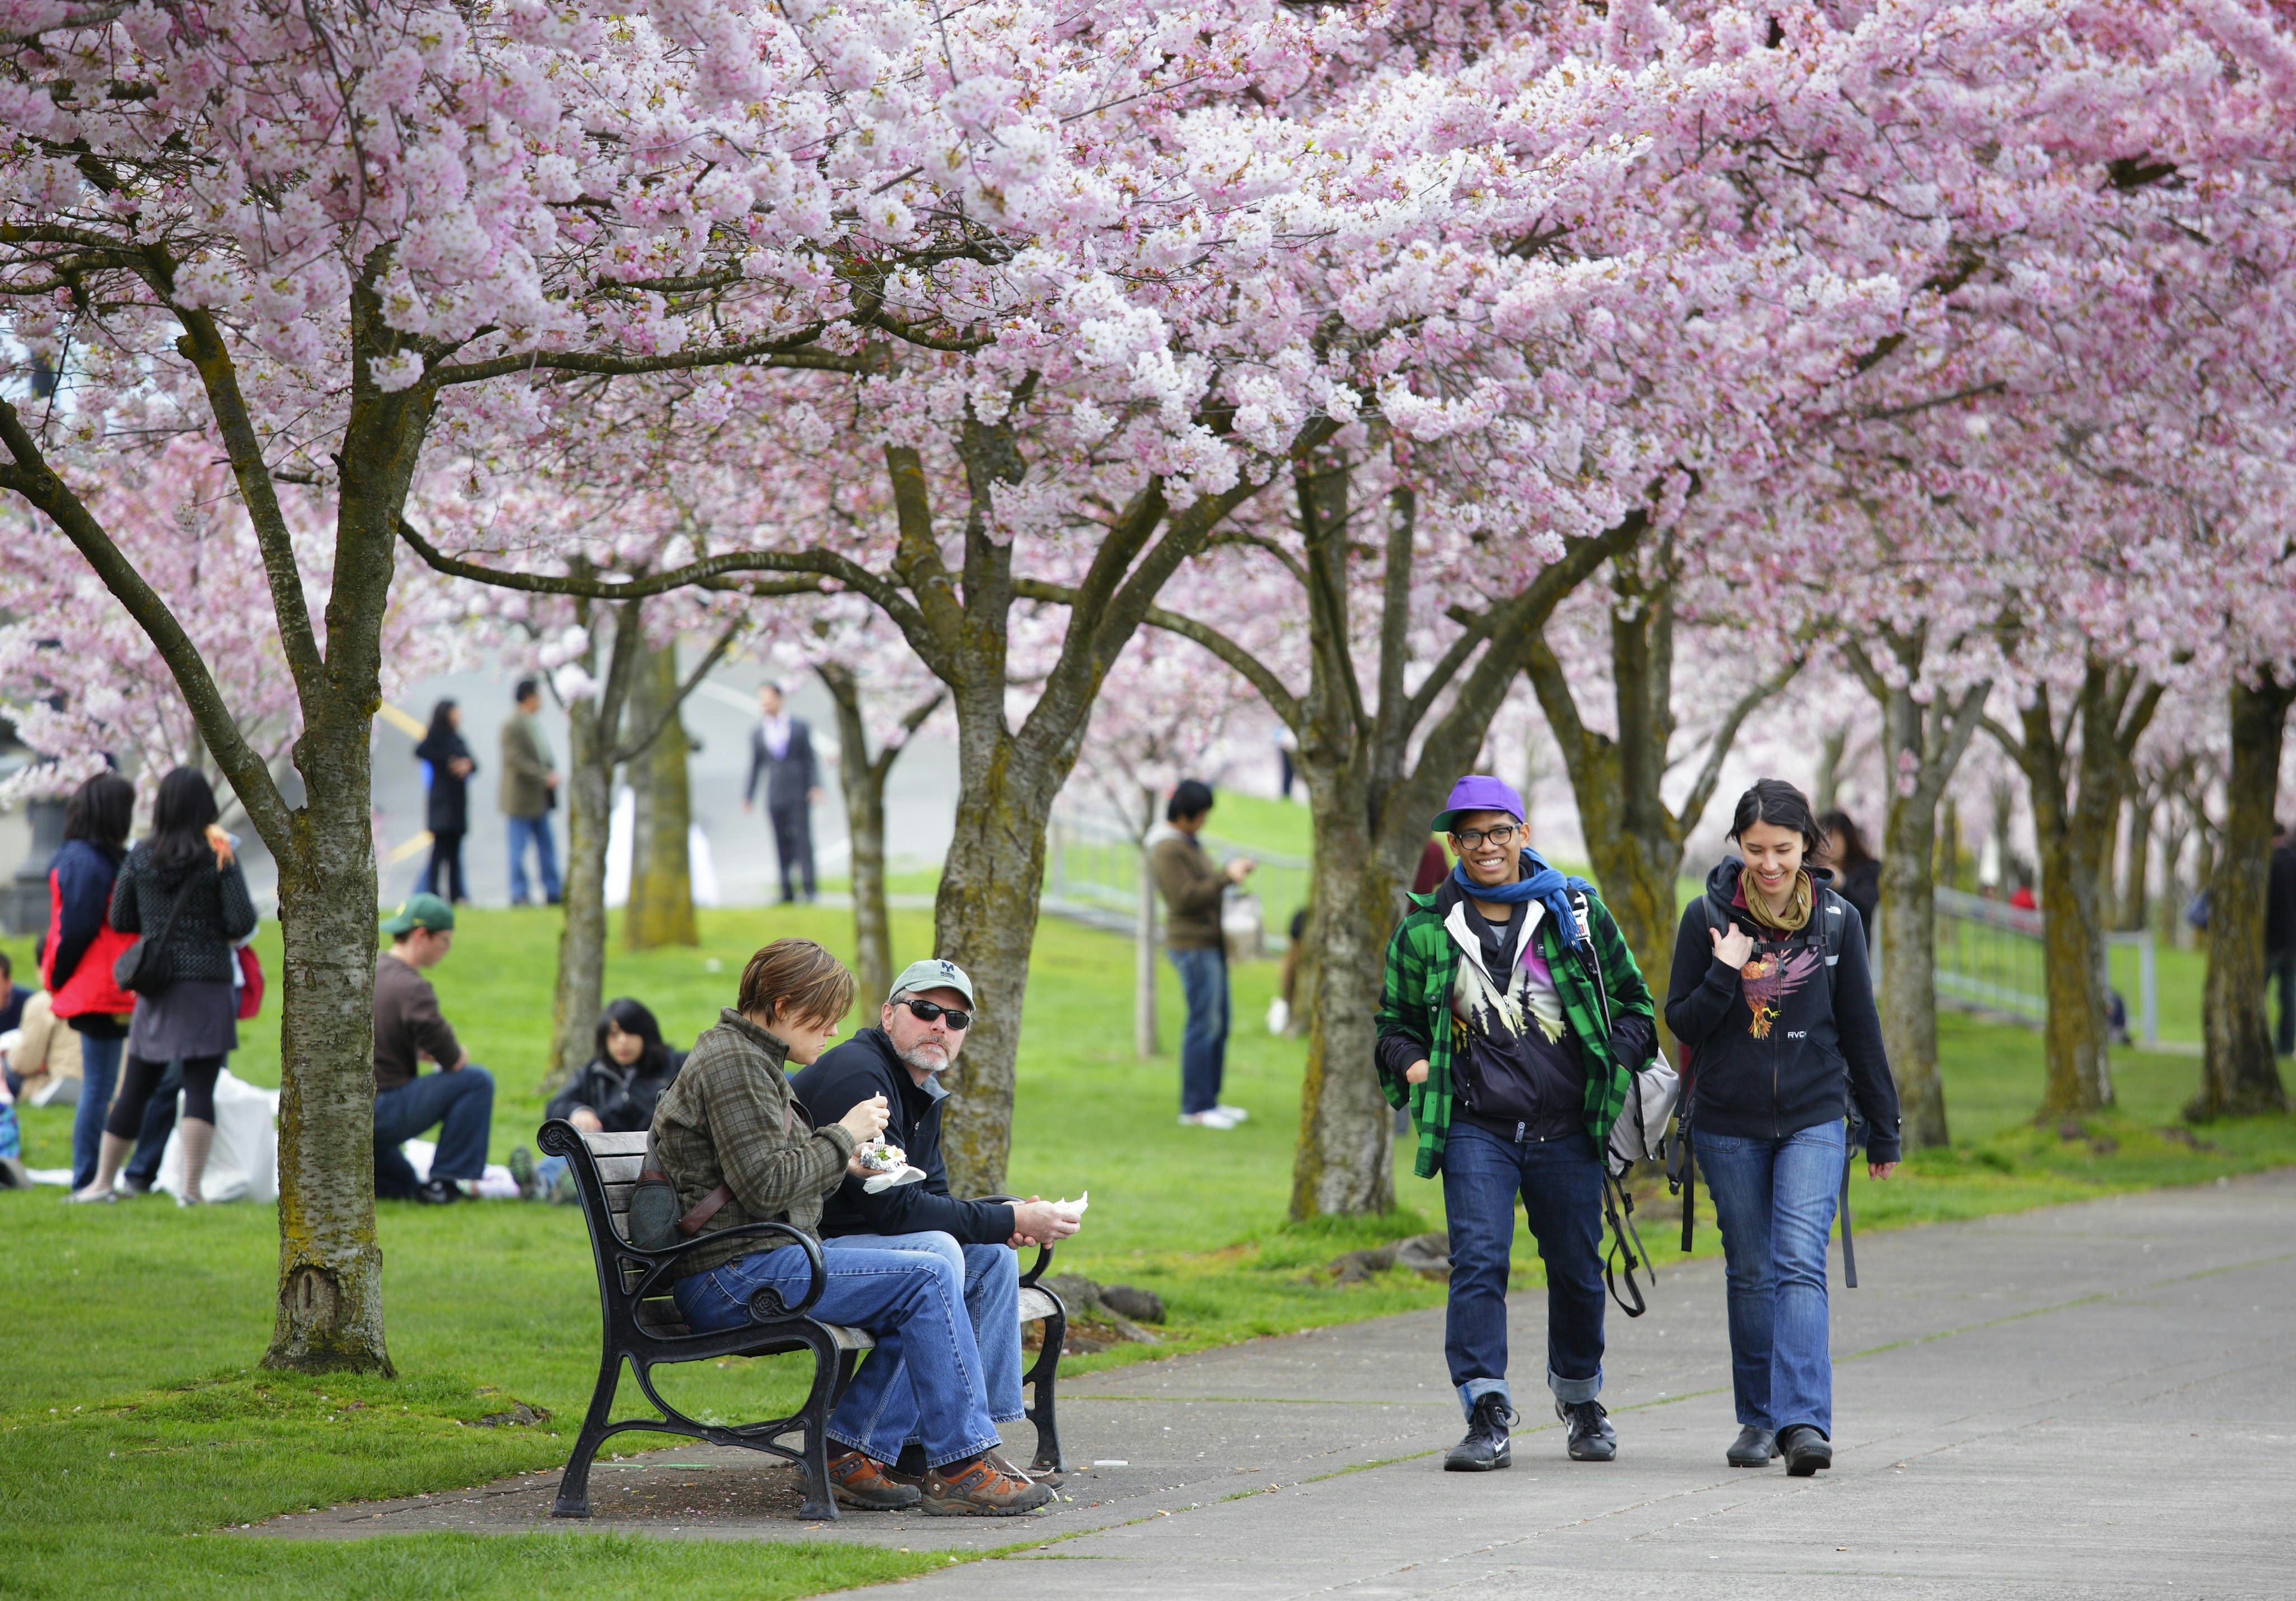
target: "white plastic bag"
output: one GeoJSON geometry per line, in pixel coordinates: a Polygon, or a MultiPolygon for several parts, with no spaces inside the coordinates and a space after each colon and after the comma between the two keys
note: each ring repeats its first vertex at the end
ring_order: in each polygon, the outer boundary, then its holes
{"type": "MultiPolygon", "coordinates": [[[[226,1070],[219,1074],[215,1090],[216,1133],[201,1186],[202,1197],[209,1203],[250,1199],[265,1203],[278,1198],[276,1115],[280,1092],[253,1087],[226,1070]]],[[[178,1099],[178,1123],[164,1151],[157,1186],[179,1199],[184,1192],[181,1144],[181,1103],[178,1099]]]]}

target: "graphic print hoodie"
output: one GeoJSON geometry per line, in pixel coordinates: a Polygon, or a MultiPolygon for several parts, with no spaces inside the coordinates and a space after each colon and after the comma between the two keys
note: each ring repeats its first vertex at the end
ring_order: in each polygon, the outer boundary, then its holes
{"type": "Polygon", "coordinates": [[[1862,921],[1853,907],[1826,887],[1831,874],[1812,868],[1816,891],[1809,924],[1781,939],[1762,929],[1745,909],[1737,858],[1726,858],[1710,874],[1704,895],[1687,908],[1678,930],[1666,1007],[1667,1022],[1685,1047],[1695,1096],[1694,1123],[1703,1132],[1774,1139],[1841,1118],[1853,1105],[1863,1122],[1870,1162],[1895,1162],[1899,1154],[1899,1109],[1882,1041],[1862,921]],[[1716,958],[1709,929],[1726,931],[1734,924],[1755,939],[1755,951],[1740,971],[1716,958]],[[1836,959],[1829,983],[1820,921],[1835,924],[1836,959]]]}

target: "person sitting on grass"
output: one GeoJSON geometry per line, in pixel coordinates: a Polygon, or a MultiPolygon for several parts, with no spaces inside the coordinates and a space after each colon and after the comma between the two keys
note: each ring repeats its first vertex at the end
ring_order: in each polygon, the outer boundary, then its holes
{"type": "MultiPolygon", "coordinates": [[[[811,1065],[853,1001],[854,976],[817,942],[788,937],[758,949],[744,968],[735,1005],[699,1038],[678,1077],[661,1097],[651,1131],[653,1159],[676,1187],[681,1229],[700,1238],[672,1292],[682,1318],[697,1332],[734,1328],[751,1321],[753,1301],[767,1289],[792,1306],[807,1295],[813,1272],[801,1245],[759,1249],[771,1236],[710,1242],[710,1235],[749,1222],[778,1221],[816,1239],[825,1198],[860,1167],[855,1148],[884,1130],[889,1102],[881,1095],[857,1102],[840,1121],[816,1125],[793,1095],[784,1065],[811,1065]]],[[[1001,1471],[994,1457],[1002,1441],[988,1412],[982,1364],[964,1304],[963,1276],[939,1252],[853,1249],[823,1252],[827,1282],[810,1316],[872,1333],[876,1349],[832,1414],[828,1433],[848,1448],[830,1461],[832,1489],[845,1505],[871,1511],[918,1507],[933,1515],[1008,1515],[1033,1510],[1052,1499],[1051,1490],[1001,1471]],[[929,1469],[922,1488],[896,1483],[854,1441],[866,1440],[909,1353],[918,1358],[906,1365],[929,1469]]]]}
{"type": "Polygon", "coordinates": [[[451,907],[435,894],[421,893],[409,898],[382,927],[392,938],[391,947],[377,957],[373,1004],[375,1190],[379,1199],[414,1199],[434,1205],[474,1197],[484,1170],[494,1098],[494,1080],[484,1068],[473,1065],[440,1012],[435,991],[422,972],[443,959],[451,948],[455,919],[451,907]],[[440,1133],[427,1180],[419,1183],[399,1145],[436,1124],[440,1133]],[[422,1075],[421,1060],[432,1061],[439,1071],[422,1075]]]}
{"type": "MultiPolygon", "coordinates": [[[[651,1126],[660,1096],[676,1078],[686,1055],[666,1045],[652,1010],[633,998],[619,998],[608,1003],[595,1029],[595,1055],[546,1105],[545,1117],[568,1121],[580,1132],[644,1132],[651,1126]]],[[[523,1197],[570,1205],[578,1199],[566,1159],[551,1155],[537,1164],[527,1148],[521,1145],[512,1153],[509,1167],[523,1197]]]]}
{"type": "MultiPolygon", "coordinates": [[[[883,1139],[901,1149],[924,1178],[870,1194],[861,1178],[849,1175],[826,1202],[820,1227],[829,1248],[936,1250],[961,1274],[967,1310],[982,1360],[989,1416],[999,1424],[1024,1416],[1017,1249],[1063,1239],[1078,1225],[1035,1196],[1022,1203],[953,1198],[941,1151],[941,1117],[948,1094],[937,1080],[961,1051],[974,1015],[972,981],[955,963],[933,958],[904,970],[881,1009],[880,1026],[861,1030],[798,1074],[793,1085],[800,1100],[817,1119],[834,1118],[870,1097],[884,1097],[890,1110],[883,1139]]],[[[889,1401],[867,1439],[841,1441],[881,1463],[895,1465],[907,1444],[921,1443],[916,1405],[906,1379],[896,1384],[887,1373],[889,1401]]],[[[1026,1476],[999,1457],[998,1467],[1014,1477],[1026,1476]]]]}

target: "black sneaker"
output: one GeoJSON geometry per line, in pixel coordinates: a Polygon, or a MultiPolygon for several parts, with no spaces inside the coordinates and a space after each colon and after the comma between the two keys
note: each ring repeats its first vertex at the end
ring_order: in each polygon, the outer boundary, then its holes
{"type": "Polygon", "coordinates": [[[1617,1445],[1616,1433],[1608,1421],[1606,1411],[1600,1403],[1593,1400],[1566,1403],[1557,1400],[1556,1415],[1569,1425],[1568,1455],[1575,1461],[1610,1461],[1615,1458],[1617,1445]]]}
{"type": "Polygon", "coordinates": [[[1503,1395],[1494,1392],[1480,1396],[1473,1405],[1465,1438],[1447,1454],[1443,1466],[1447,1472],[1482,1472],[1511,1466],[1510,1427],[1520,1421],[1503,1395]]]}
{"type": "Polygon", "coordinates": [[[1789,1476],[1808,1477],[1831,1466],[1831,1447],[1829,1438],[1813,1424],[1796,1424],[1779,1432],[1776,1442],[1781,1454],[1784,1457],[1789,1476]]]}
{"type": "Polygon", "coordinates": [[[414,1198],[418,1203],[425,1204],[450,1204],[464,1199],[463,1192],[454,1182],[443,1179],[432,1179],[420,1186],[415,1192],[414,1198]]]}
{"type": "Polygon", "coordinates": [[[1740,1434],[1726,1452],[1726,1460],[1734,1467],[1764,1467],[1781,1454],[1775,1438],[1770,1431],[1753,1424],[1742,1425],[1740,1434]]]}

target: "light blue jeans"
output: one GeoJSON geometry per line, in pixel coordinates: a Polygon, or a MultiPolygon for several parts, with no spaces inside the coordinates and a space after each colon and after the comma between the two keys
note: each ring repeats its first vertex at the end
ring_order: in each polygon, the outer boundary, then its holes
{"type": "Polygon", "coordinates": [[[1698,1162],[1714,1202],[1724,1242],[1734,1399],[1739,1423],[1775,1431],[1808,1424],[1832,1437],[1827,1248],[1846,1160],[1845,1125],[1831,1121],[1774,1139],[1694,1132],[1698,1162]]]}
{"type": "MultiPolygon", "coordinates": [[[[985,1409],[981,1363],[964,1305],[963,1277],[938,1251],[882,1251],[844,1248],[824,1252],[828,1284],[808,1314],[818,1320],[868,1330],[877,1343],[864,1370],[886,1361],[889,1375],[906,1363],[909,1383],[898,1388],[914,1393],[920,1435],[931,1467],[969,1461],[999,1447],[1001,1439],[985,1409]]],[[[745,1257],[678,1280],[672,1293],[684,1318],[697,1331],[726,1330],[750,1321],[750,1297],[770,1287],[790,1306],[803,1299],[811,1274],[801,1247],[791,1245],[745,1257]]],[[[857,1377],[832,1416],[828,1434],[847,1447],[859,1447],[881,1407],[876,1394],[857,1377]]]]}
{"type": "Polygon", "coordinates": [[[72,1144],[73,1187],[76,1192],[94,1183],[97,1172],[103,1127],[116,1090],[126,1042],[125,1036],[106,1038],[84,1033],[78,1034],[82,1067],[81,1086],[74,1116],[72,1144]]]}
{"type": "MultiPolygon", "coordinates": [[[[966,1310],[980,1359],[986,1408],[992,1422],[1008,1423],[1023,1417],[1022,1354],[1018,1311],[1018,1253],[1002,1244],[960,1244],[949,1234],[936,1231],[898,1236],[846,1236],[824,1241],[831,1258],[846,1250],[929,1251],[941,1257],[962,1279],[966,1310]]],[[[849,1395],[865,1391],[869,1400],[857,1404],[867,1416],[867,1423],[856,1422],[858,1438],[837,1438],[882,1463],[895,1462],[905,1444],[922,1441],[919,1403],[901,1358],[889,1359],[882,1350],[864,1361],[849,1395]]]]}

